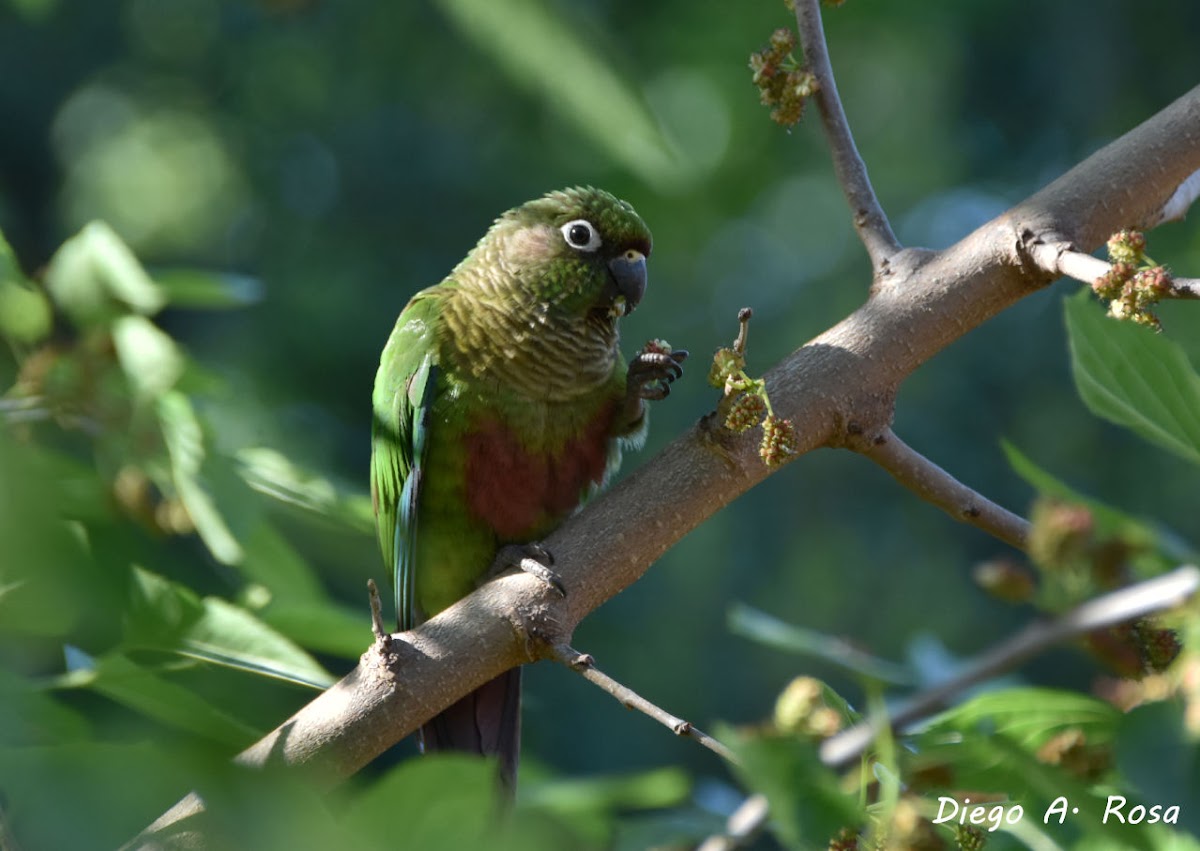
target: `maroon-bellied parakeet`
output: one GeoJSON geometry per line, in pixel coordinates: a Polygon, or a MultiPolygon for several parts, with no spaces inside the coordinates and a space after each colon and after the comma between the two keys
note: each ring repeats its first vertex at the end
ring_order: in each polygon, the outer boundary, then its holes
{"type": "MultiPolygon", "coordinates": [[[[402,311],[383,352],[373,394],[372,493],[382,554],[394,572],[399,627],[409,630],[466,595],[494,571],[517,565],[558,584],[538,543],[604,483],[619,465],[622,448],[640,443],[647,427],[644,400],[665,398],[688,353],[650,345],[627,366],[618,349],[618,320],[636,306],[644,294],[651,233],[630,205],[599,189],[574,188],[547,194],[503,214],[443,282],[417,293],[402,311]]],[[[427,723],[421,731],[424,751],[452,749],[499,756],[502,777],[511,785],[515,777],[519,735],[519,667],[484,685],[427,723]]]]}

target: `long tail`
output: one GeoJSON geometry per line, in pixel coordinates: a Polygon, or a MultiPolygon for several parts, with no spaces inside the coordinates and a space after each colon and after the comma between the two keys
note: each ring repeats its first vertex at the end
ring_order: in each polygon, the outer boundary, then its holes
{"type": "Polygon", "coordinates": [[[490,681],[452,705],[421,728],[422,747],[425,752],[453,750],[499,757],[500,780],[508,791],[515,792],[520,740],[520,710],[521,670],[518,666],[490,681]]]}

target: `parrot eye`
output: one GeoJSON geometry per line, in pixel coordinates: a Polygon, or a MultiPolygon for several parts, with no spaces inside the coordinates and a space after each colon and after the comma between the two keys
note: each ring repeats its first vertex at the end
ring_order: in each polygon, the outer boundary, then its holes
{"type": "Polygon", "coordinates": [[[601,240],[598,232],[588,221],[581,219],[568,222],[560,228],[566,242],[573,248],[583,251],[594,252],[601,246],[601,240]]]}

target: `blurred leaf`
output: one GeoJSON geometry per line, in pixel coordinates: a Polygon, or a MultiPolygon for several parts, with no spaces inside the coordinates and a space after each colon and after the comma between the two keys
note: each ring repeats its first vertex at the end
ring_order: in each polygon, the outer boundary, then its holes
{"type": "Polygon", "coordinates": [[[982,723],[989,731],[1002,734],[1025,747],[1036,747],[1064,728],[1078,728],[1088,736],[1089,742],[1097,744],[1111,741],[1120,713],[1111,704],[1085,694],[1061,690],[1028,687],[1007,689],[983,693],[937,716],[923,729],[930,734],[940,730],[968,731],[977,729],[982,723]]]}
{"type": "Polygon", "coordinates": [[[260,614],[261,619],[283,635],[308,648],[348,659],[358,659],[372,640],[365,592],[363,598],[363,611],[357,613],[333,602],[271,603],[260,614]]]}
{"type": "Polygon", "coordinates": [[[168,392],[158,399],[158,415],[170,458],[174,485],[199,535],[216,559],[224,564],[234,564],[242,560],[243,550],[224,519],[211,495],[200,479],[200,473],[205,454],[203,431],[189,399],[179,392],[168,392]]]}
{"type": "Polygon", "coordinates": [[[0,668],[0,746],[25,746],[80,741],[89,737],[91,730],[87,719],[75,711],[63,705],[22,677],[0,668]]]}
{"type": "Polygon", "coordinates": [[[1,233],[0,236],[0,336],[25,344],[33,344],[45,338],[52,326],[52,314],[50,305],[45,295],[30,284],[21,271],[14,254],[1,233]]]}
{"type": "Polygon", "coordinates": [[[0,748],[0,796],[4,801],[4,815],[21,849],[113,848],[122,846],[153,818],[185,794],[196,776],[227,769],[209,753],[195,753],[168,748],[161,742],[144,741],[132,744],[81,742],[42,747],[0,748]]]}
{"type": "Polygon", "coordinates": [[[618,824],[616,836],[611,846],[612,851],[642,851],[649,849],[694,848],[709,836],[725,833],[727,820],[717,815],[697,808],[683,810],[674,810],[634,817],[623,817],[618,824]]]}
{"type": "Polygon", "coordinates": [[[528,770],[522,778],[522,806],[532,810],[553,814],[567,822],[582,835],[606,847],[610,844],[616,813],[629,810],[651,810],[678,806],[686,802],[691,790],[691,780],[680,769],[663,768],[634,774],[575,779],[552,776],[540,778],[528,770]]]}
{"type": "Polygon", "coordinates": [[[1194,805],[1200,800],[1200,747],[1188,734],[1182,707],[1175,702],[1158,702],[1135,708],[1120,720],[1115,756],[1120,771],[1137,789],[1138,795],[1129,795],[1130,807],[1137,803],[1160,804],[1165,808],[1171,805],[1180,805],[1179,826],[1200,837],[1200,809],[1194,805]]]}
{"type": "Polygon", "coordinates": [[[767,797],[771,814],[770,829],[787,848],[810,849],[823,848],[841,828],[861,824],[862,814],[856,802],[856,796],[842,791],[837,777],[821,763],[814,743],[795,736],[757,733],[743,733],[733,729],[724,729],[717,735],[731,747],[741,762],[733,768],[746,787],[767,797]]]}
{"type": "Polygon", "coordinates": [[[911,685],[916,682],[913,672],[901,665],[877,658],[858,649],[844,640],[790,624],[742,603],[735,603],[730,608],[727,616],[729,628],[732,633],[774,648],[819,659],[857,674],[881,681],[901,685],[911,685]]]}
{"type": "MultiPolygon", "coordinates": [[[[73,626],[88,600],[89,589],[81,579],[89,573],[83,568],[90,558],[60,515],[64,500],[56,470],[45,453],[36,447],[18,443],[10,438],[8,431],[0,426],[0,630],[42,636],[62,636],[73,626]]],[[[90,492],[88,498],[103,499],[103,493],[90,492]]]]}
{"type": "Polygon", "coordinates": [[[428,758],[406,761],[346,806],[344,822],[356,829],[367,843],[356,848],[394,848],[399,830],[404,847],[429,851],[503,847],[495,819],[498,805],[494,762],[477,757],[457,754],[438,754],[428,758]]]}
{"type": "Polygon", "coordinates": [[[162,290],[168,303],[174,307],[194,309],[225,309],[246,307],[260,302],[265,294],[261,279],[247,275],[219,273],[187,268],[176,269],[156,270],[153,275],[154,280],[162,290]]]}
{"type": "Polygon", "coordinates": [[[118,653],[111,653],[98,658],[91,669],[72,672],[60,678],[57,685],[71,687],[85,687],[104,695],[114,701],[161,723],[219,743],[232,750],[243,748],[257,739],[261,733],[211,704],[189,689],[164,678],[118,653]]]}
{"type": "MultiPolygon", "coordinates": [[[[206,832],[217,839],[204,847],[250,849],[265,851],[301,851],[305,849],[365,848],[354,838],[355,824],[340,822],[310,775],[295,770],[295,766],[248,767],[230,763],[221,770],[201,774],[193,787],[205,802],[204,824],[206,832]]],[[[391,835],[394,842],[402,834],[397,825],[392,825],[391,835]]],[[[165,843],[168,848],[179,847],[172,843],[165,843]]]]}
{"type": "Polygon", "coordinates": [[[1054,799],[1064,795],[1081,815],[1074,819],[1069,814],[1063,826],[1051,821],[1045,829],[1060,843],[1081,832],[1088,837],[1106,835],[1118,838],[1128,848],[1151,848],[1154,843],[1144,827],[1101,823],[1109,788],[1084,779],[1063,766],[1049,763],[1038,756],[1038,749],[1057,734],[1077,730],[1084,735],[1084,744],[1100,758],[1109,753],[1122,714],[1108,703],[1091,696],[1068,691],[1039,688],[1016,688],[982,694],[932,719],[914,738],[918,760],[946,766],[953,789],[971,789],[994,795],[1002,795],[1024,807],[1027,818],[1044,813],[1054,799]]]}
{"type": "Polygon", "coordinates": [[[240,449],[237,455],[243,477],[252,488],[272,498],[315,514],[335,519],[353,528],[374,534],[374,518],[370,498],[367,494],[341,489],[327,478],[305,469],[274,449],[262,447],[240,449]]]}
{"type": "Polygon", "coordinates": [[[126,315],[115,320],[112,327],[113,340],[119,361],[130,382],[136,396],[144,401],[156,399],[173,387],[183,373],[185,360],[174,340],[145,317],[138,315],[126,315]]]}
{"type": "Polygon", "coordinates": [[[262,584],[269,591],[271,604],[277,601],[300,602],[316,605],[329,602],[319,578],[313,569],[299,554],[284,535],[265,519],[261,519],[252,529],[245,542],[245,557],[241,566],[242,573],[249,579],[262,584]]]}
{"type": "Polygon", "coordinates": [[[536,94],[599,147],[642,180],[663,190],[677,185],[689,172],[671,147],[641,97],[615,70],[609,57],[589,40],[578,24],[562,15],[563,7],[538,0],[511,0],[502,4],[479,0],[439,0],[438,5],[480,50],[490,54],[514,81],[536,94]]]}
{"type": "Polygon", "coordinates": [[[131,311],[142,314],[154,314],[166,303],[165,294],[149,277],[129,248],[109,226],[102,222],[92,222],[63,244],[52,258],[46,272],[46,285],[53,298],[76,325],[82,327],[107,321],[131,311]]]}
{"type": "Polygon", "coordinates": [[[1039,493],[1067,502],[1083,505],[1091,511],[1100,533],[1107,536],[1117,536],[1129,542],[1155,548],[1174,563],[1195,560],[1195,548],[1175,532],[1131,515],[1085,495],[1065,484],[1039,466],[1012,444],[1002,440],[1001,446],[1012,469],[1039,493]]]}
{"type": "Polygon", "coordinates": [[[1200,463],[1200,379],[1180,346],[1163,335],[1129,322],[1118,321],[1106,316],[1096,304],[1087,287],[1064,302],[1073,373],[1079,394],[1093,413],[1132,430],[1146,439],[1195,463],[1200,463]]]}
{"type": "Polygon", "coordinates": [[[246,610],[215,597],[200,598],[191,590],[138,567],[134,572],[132,587],[133,599],[128,614],[125,647],[173,653],[321,689],[333,683],[334,678],[301,648],[246,610]]]}

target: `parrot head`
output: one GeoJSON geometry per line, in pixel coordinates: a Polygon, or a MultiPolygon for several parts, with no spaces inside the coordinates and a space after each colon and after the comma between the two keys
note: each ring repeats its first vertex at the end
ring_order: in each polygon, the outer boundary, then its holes
{"type": "Polygon", "coordinates": [[[645,292],[647,277],[646,261],[651,251],[651,232],[630,205],[607,192],[586,186],[552,192],[502,214],[478,246],[510,273],[520,294],[537,302],[541,309],[574,318],[600,319],[613,322],[636,307],[645,292]]]}

